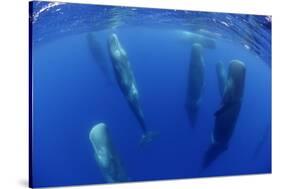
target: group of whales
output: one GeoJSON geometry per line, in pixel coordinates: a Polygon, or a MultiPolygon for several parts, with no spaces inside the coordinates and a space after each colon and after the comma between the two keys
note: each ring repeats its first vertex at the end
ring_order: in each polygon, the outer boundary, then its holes
{"type": "MultiPolygon", "coordinates": [[[[214,114],[215,120],[211,143],[203,159],[203,169],[207,167],[224,151],[228,148],[228,144],[234,130],[239,114],[241,107],[244,90],[246,71],[245,64],[239,60],[231,60],[227,71],[224,67],[224,63],[218,62],[216,66],[217,75],[221,100],[220,106],[214,114]]],[[[141,143],[145,143],[150,142],[155,134],[149,131],[145,123],[142,109],[139,100],[139,95],[134,74],[132,69],[126,52],[122,46],[117,35],[113,33],[109,36],[107,45],[116,81],[122,93],[126,99],[130,108],[137,119],[143,134],[141,139],[141,143]]],[[[204,65],[203,48],[215,48],[215,40],[208,37],[190,32],[183,32],[184,36],[192,44],[190,56],[189,71],[187,81],[188,87],[186,97],[186,108],[191,125],[195,125],[200,104],[204,83],[204,65]]],[[[93,147],[96,161],[107,182],[120,182],[129,181],[121,164],[121,162],[113,146],[106,124],[102,122],[93,126],[90,132],[89,137],[93,147]]]]}

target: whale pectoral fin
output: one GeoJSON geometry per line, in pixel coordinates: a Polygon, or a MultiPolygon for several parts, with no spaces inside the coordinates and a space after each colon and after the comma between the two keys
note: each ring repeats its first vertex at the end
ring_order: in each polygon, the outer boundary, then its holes
{"type": "Polygon", "coordinates": [[[221,108],[214,113],[214,114],[216,117],[219,116],[229,110],[232,106],[236,104],[237,103],[227,103],[229,104],[224,104],[220,107],[221,108]]]}
{"type": "Polygon", "coordinates": [[[216,117],[224,113],[230,109],[235,108],[235,107],[240,105],[242,103],[239,101],[235,101],[237,102],[233,102],[225,104],[218,110],[213,114],[216,116],[216,117]]]}
{"type": "Polygon", "coordinates": [[[217,141],[216,140],[214,134],[215,133],[212,133],[211,138],[211,142],[212,146],[220,147],[221,150],[224,151],[228,149],[228,144],[222,144],[217,141]]]}
{"type": "Polygon", "coordinates": [[[221,106],[219,110],[217,110],[214,114],[216,117],[220,115],[225,112],[228,108],[228,106],[224,105],[222,106],[221,106]]]}

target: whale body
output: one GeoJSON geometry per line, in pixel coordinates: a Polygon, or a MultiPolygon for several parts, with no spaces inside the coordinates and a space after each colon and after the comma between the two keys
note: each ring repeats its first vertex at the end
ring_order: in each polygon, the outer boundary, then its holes
{"type": "Polygon", "coordinates": [[[95,32],[91,32],[86,34],[86,38],[89,49],[92,56],[97,66],[101,71],[105,77],[106,80],[110,85],[112,81],[112,79],[110,65],[108,65],[108,61],[107,61],[104,50],[103,51],[102,45],[98,40],[96,35],[95,32]]]}
{"type": "Polygon", "coordinates": [[[135,78],[126,52],[122,46],[117,35],[114,33],[109,36],[108,44],[109,52],[111,59],[112,65],[118,85],[126,99],[132,111],[136,117],[138,121],[143,133],[141,141],[141,143],[147,142],[151,141],[153,134],[147,130],[144,120],[143,112],[140,105],[139,98],[139,93],[136,84],[135,78]]]}
{"type": "Polygon", "coordinates": [[[191,125],[194,126],[197,116],[199,108],[202,93],[204,85],[204,61],[202,53],[202,47],[200,44],[196,43],[192,45],[192,47],[190,56],[190,60],[188,72],[188,83],[187,92],[186,107],[191,125]]]}
{"type": "Polygon", "coordinates": [[[101,123],[94,125],[90,131],[89,136],[89,138],[93,147],[96,161],[107,183],[121,182],[125,182],[129,180],[128,179],[123,168],[121,164],[121,162],[115,150],[107,129],[107,127],[104,123],[101,123]]]}
{"type": "Polygon", "coordinates": [[[229,66],[227,79],[225,83],[223,96],[222,98],[221,107],[215,113],[215,124],[212,135],[212,142],[205,156],[204,160],[203,167],[207,167],[223,152],[228,149],[229,142],[234,131],[237,120],[238,119],[242,103],[242,97],[243,99],[246,71],[245,64],[239,60],[232,60],[229,66]]]}
{"type": "Polygon", "coordinates": [[[221,96],[222,97],[223,97],[225,84],[226,84],[227,75],[223,64],[222,62],[217,62],[216,67],[217,78],[219,87],[219,92],[221,96]]]}

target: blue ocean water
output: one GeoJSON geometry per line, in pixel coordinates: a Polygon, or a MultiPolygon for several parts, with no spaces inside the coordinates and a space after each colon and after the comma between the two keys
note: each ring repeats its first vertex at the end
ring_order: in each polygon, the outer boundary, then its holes
{"type": "Polygon", "coordinates": [[[98,184],[106,182],[95,160],[93,148],[89,138],[89,133],[94,124],[101,122],[106,123],[114,146],[130,181],[140,181],[248,174],[271,173],[271,20],[269,16],[242,15],[230,14],[118,7],[40,2],[33,2],[31,6],[30,22],[32,34],[32,136],[31,184],[35,187],[89,184],[98,184]],[[244,62],[246,66],[245,90],[241,110],[227,150],[220,155],[208,168],[202,169],[203,158],[211,142],[211,136],[215,120],[214,114],[220,106],[221,100],[216,72],[216,62],[221,61],[227,66],[232,59],[238,59],[244,62]],[[116,33],[128,56],[135,77],[145,121],[148,129],[159,134],[150,143],[143,145],[139,144],[142,133],[139,125],[116,81],[113,71],[107,45],[108,36],[112,33],[116,33]],[[205,79],[196,126],[191,127],[185,107],[186,101],[187,77],[192,43],[185,39],[180,31],[188,31],[215,39],[216,48],[204,48],[204,69],[205,79]],[[95,43],[92,47],[89,42],[89,33],[95,36],[95,43]]]}

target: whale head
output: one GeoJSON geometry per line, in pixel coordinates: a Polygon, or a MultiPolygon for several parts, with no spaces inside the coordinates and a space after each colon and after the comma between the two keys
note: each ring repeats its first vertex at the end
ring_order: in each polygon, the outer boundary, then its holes
{"type": "Polygon", "coordinates": [[[118,36],[114,33],[112,33],[109,37],[109,42],[110,46],[112,49],[116,49],[120,48],[120,44],[118,36]]]}
{"type": "Polygon", "coordinates": [[[232,60],[229,67],[229,73],[228,77],[231,79],[233,87],[235,87],[236,97],[241,98],[243,94],[245,81],[246,72],[246,68],[244,63],[242,61],[238,60],[232,60]]]}
{"type": "Polygon", "coordinates": [[[245,68],[245,64],[241,61],[237,60],[232,60],[230,64],[229,70],[229,74],[231,75],[228,75],[232,78],[233,82],[237,84],[242,84],[240,83],[244,82],[246,70],[245,68]]]}
{"type": "Polygon", "coordinates": [[[202,45],[198,43],[194,43],[192,46],[192,55],[196,57],[201,57],[203,48],[202,49],[202,45]]]}
{"type": "Polygon", "coordinates": [[[94,126],[91,130],[89,134],[89,138],[92,144],[99,162],[100,162],[103,167],[106,167],[109,160],[108,159],[110,155],[110,152],[108,148],[110,144],[109,143],[108,133],[106,125],[103,123],[98,123],[98,124],[94,126]]]}
{"type": "Polygon", "coordinates": [[[128,181],[128,179],[120,161],[120,160],[115,151],[113,147],[113,144],[110,138],[106,124],[101,122],[93,126],[89,134],[89,138],[91,142],[94,149],[96,161],[102,172],[107,182],[111,183],[116,182],[121,182],[128,181]]]}
{"type": "Polygon", "coordinates": [[[99,166],[104,170],[106,170],[106,172],[109,172],[111,168],[112,160],[112,155],[110,151],[110,144],[108,136],[107,128],[105,124],[101,122],[101,123],[96,124],[91,130],[89,134],[89,138],[91,142],[95,152],[95,156],[99,166]]]}
{"type": "Polygon", "coordinates": [[[97,143],[95,142],[101,143],[105,143],[107,138],[107,131],[106,126],[103,122],[99,123],[94,126],[93,127],[90,131],[89,136],[90,139],[92,143],[97,143]]]}

